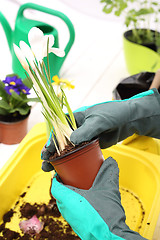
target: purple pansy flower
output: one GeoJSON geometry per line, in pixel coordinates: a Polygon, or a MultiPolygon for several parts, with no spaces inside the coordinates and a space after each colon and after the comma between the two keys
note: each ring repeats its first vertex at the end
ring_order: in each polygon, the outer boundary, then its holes
{"type": "Polygon", "coordinates": [[[5,78],[6,79],[2,81],[6,84],[8,84],[5,87],[6,92],[7,92],[10,96],[12,91],[13,91],[17,93],[19,96],[20,94],[21,93],[22,93],[26,95],[30,94],[29,92],[30,90],[31,89],[24,85],[24,84],[21,79],[16,76],[8,76],[5,78]]]}
{"type": "Polygon", "coordinates": [[[6,86],[5,85],[5,89],[8,94],[11,95],[13,91],[17,93],[19,95],[20,93],[19,89],[13,86],[8,86],[10,85],[6,86]]]}
{"type": "Polygon", "coordinates": [[[23,84],[19,86],[19,88],[23,93],[27,95],[30,94],[29,90],[30,92],[30,88],[29,88],[22,83],[23,84]]]}
{"type": "Polygon", "coordinates": [[[12,86],[18,86],[22,84],[23,84],[22,80],[16,76],[7,76],[3,82],[8,84],[12,86]]]}

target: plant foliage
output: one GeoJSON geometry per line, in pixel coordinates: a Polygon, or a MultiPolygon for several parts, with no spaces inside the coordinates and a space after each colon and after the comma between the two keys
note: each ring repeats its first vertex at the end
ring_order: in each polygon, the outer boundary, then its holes
{"type": "Polygon", "coordinates": [[[4,116],[11,115],[16,117],[19,113],[19,115],[27,115],[29,112],[31,107],[29,104],[29,102],[38,101],[38,99],[36,98],[30,98],[28,97],[30,93],[30,89],[17,75],[13,74],[14,75],[10,75],[6,76],[5,80],[1,81],[0,82],[0,115],[6,115],[4,116]]]}
{"type": "Polygon", "coordinates": [[[105,4],[103,8],[103,11],[107,14],[113,13],[114,15],[118,17],[124,14],[125,18],[124,25],[128,28],[134,29],[132,31],[132,35],[130,40],[139,44],[142,44],[155,43],[158,49],[160,48],[160,35],[157,30],[160,21],[159,17],[160,11],[160,7],[159,0],[101,0],[101,3],[105,4]],[[151,31],[150,26],[152,21],[155,25],[155,29],[152,29],[156,32],[151,31]]]}
{"type": "Polygon", "coordinates": [[[28,34],[28,38],[30,43],[30,47],[24,42],[20,41],[20,49],[18,46],[14,45],[15,52],[23,67],[26,71],[26,75],[33,85],[33,89],[34,89],[37,96],[42,105],[43,109],[43,114],[46,119],[48,127],[53,135],[53,140],[55,143],[58,155],[70,141],[70,136],[72,131],[76,129],[76,123],[72,112],[63,89],[61,87],[61,98],[57,95],[54,89],[54,85],[52,83],[52,77],[50,73],[49,53],[52,52],[58,56],[63,57],[64,55],[64,51],[60,49],[56,49],[52,46],[54,42],[53,35],[43,35],[43,33],[39,28],[33,27],[28,34]],[[47,64],[45,65],[43,58],[47,56],[47,64]],[[68,116],[65,114],[63,107],[65,106],[67,110],[68,116]],[[56,143],[54,135],[55,135],[58,142],[58,144],[56,143]]]}

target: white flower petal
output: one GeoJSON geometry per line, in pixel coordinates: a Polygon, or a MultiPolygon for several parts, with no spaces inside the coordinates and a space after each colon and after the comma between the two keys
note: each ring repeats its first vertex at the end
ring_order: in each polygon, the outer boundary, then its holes
{"type": "Polygon", "coordinates": [[[43,33],[39,28],[35,27],[34,27],[32,28],[31,28],[28,34],[28,40],[31,46],[35,44],[37,44],[37,41],[38,43],[40,39],[40,42],[43,38],[43,33]]]}
{"type": "Polygon", "coordinates": [[[38,62],[40,61],[41,62],[43,58],[43,37],[44,39],[43,33],[39,28],[35,27],[33,27],[29,32],[28,36],[28,40],[30,44],[32,50],[38,62]]]}
{"type": "Polygon", "coordinates": [[[49,49],[49,54],[51,52],[60,57],[64,57],[65,55],[65,51],[59,48],[55,48],[53,47],[49,49]]]}
{"type": "Polygon", "coordinates": [[[33,70],[34,68],[35,70],[35,66],[34,63],[35,59],[32,50],[31,52],[31,48],[23,41],[20,41],[20,47],[22,52],[27,59],[30,64],[33,70]]]}
{"type": "Polygon", "coordinates": [[[14,50],[15,53],[21,64],[23,68],[27,71],[29,70],[29,67],[25,57],[23,53],[19,47],[17,45],[13,44],[14,50]]]}

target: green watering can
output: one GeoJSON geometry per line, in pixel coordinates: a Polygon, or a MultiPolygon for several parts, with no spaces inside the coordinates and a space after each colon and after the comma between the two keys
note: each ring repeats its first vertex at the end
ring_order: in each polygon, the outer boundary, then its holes
{"type": "MultiPolygon", "coordinates": [[[[61,67],[74,41],[75,37],[75,33],[74,28],[72,23],[67,16],[60,12],[52,9],[48,8],[32,3],[28,3],[21,5],[17,14],[17,16],[15,24],[15,29],[13,32],[8,22],[2,13],[0,11],[0,21],[4,29],[7,39],[9,47],[12,57],[12,68],[14,73],[19,75],[22,79],[26,78],[25,72],[14,52],[13,46],[13,42],[14,43],[19,46],[19,42],[22,40],[28,44],[28,34],[31,28],[34,27],[38,27],[41,31],[42,29],[43,33],[48,35],[51,34],[53,35],[55,40],[54,45],[54,47],[59,47],[58,32],[54,27],[48,24],[38,21],[29,19],[24,17],[24,10],[28,9],[32,9],[52,15],[57,17],[63,20],[67,26],[69,31],[69,39],[64,50],[65,52],[65,56],[61,58],[57,56],[52,53],[49,54],[50,68],[51,76],[58,75],[61,67]]],[[[45,57],[43,62],[47,63],[47,59],[45,57]]]]}

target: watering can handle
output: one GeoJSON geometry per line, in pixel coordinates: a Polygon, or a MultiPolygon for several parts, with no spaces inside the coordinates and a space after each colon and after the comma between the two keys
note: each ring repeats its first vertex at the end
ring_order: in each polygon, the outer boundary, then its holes
{"type": "MultiPolygon", "coordinates": [[[[22,5],[21,6],[17,14],[17,18],[19,18],[23,17],[23,13],[25,9],[32,9],[36,10],[53,15],[60,18],[61,19],[65,22],[68,28],[70,36],[69,40],[64,50],[65,50],[65,56],[67,55],[74,41],[75,37],[75,31],[72,23],[68,17],[64,14],[56,10],[55,10],[42,6],[32,3],[27,3],[22,5]]],[[[62,62],[61,61],[61,65],[65,58],[61,58],[62,62]]]]}

